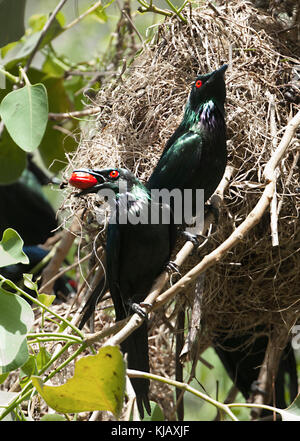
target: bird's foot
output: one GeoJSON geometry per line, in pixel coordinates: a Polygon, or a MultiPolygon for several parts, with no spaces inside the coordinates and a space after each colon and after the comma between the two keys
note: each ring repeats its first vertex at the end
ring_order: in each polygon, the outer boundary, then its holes
{"type": "Polygon", "coordinates": [[[200,243],[198,239],[197,235],[192,234],[187,231],[183,231],[182,234],[186,237],[187,241],[191,241],[193,244],[195,249],[196,248],[200,245],[200,243]]]}
{"type": "Polygon", "coordinates": [[[140,304],[136,303],[132,303],[131,305],[131,309],[134,313],[138,314],[141,318],[147,319],[148,314],[147,313],[144,309],[146,306],[146,308],[150,306],[151,307],[152,305],[150,304],[141,302],[140,304]]]}
{"type": "Polygon", "coordinates": [[[173,261],[169,261],[165,266],[165,270],[172,274],[175,273],[176,273],[180,274],[179,270],[179,266],[174,262],[173,261]]]}
{"type": "Polygon", "coordinates": [[[212,214],[214,218],[216,224],[220,223],[219,222],[219,209],[216,207],[210,204],[205,204],[205,216],[209,216],[207,215],[212,214]]]}
{"type": "Polygon", "coordinates": [[[266,392],[262,389],[259,387],[260,381],[256,380],[252,382],[251,386],[251,390],[252,394],[257,394],[266,395],[266,392]]]}

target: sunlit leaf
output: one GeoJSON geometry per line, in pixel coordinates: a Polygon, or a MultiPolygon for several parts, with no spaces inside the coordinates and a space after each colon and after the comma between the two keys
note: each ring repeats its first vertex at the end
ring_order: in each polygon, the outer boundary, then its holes
{"type": "Polygon", "coordinates": [[[108,346],[100,349],[97,355],[88,356],[80,359],[76,362],[74,376],[63,385],[59,386],[46,386],[39,377],[33,377],[32,380],[34,385],[47,404],[56,411],[62,413],[73,413],[86,411],[103,410],[109,410],[117,416],[120,412],[123,404],[125,385],[125,364],[121,352],[117,347],[108,346]]]}
{"type": "Polygon", "coordinates": [[[29,356],[26,338],[26,334],[30,331],[34,321],[34,314],[29,304],[24,299],[17,295],[7,291],[0,285],[0,374],[6,373],[16,369],[25,364],[29,356]]]}
{"type": "Polygon", "coordinates": [[[21,263],[25,264],[29,263],[29,259],[27,255],[23,251],[23,241],[19,235],[14,229],[8,228],[3,232],[3,236],[0,245],[0,267],[1,267],[17,263],[21,263]]]}
{"type": "Polygon", "coordinates": [[[33,85],[26,85],[22,88],[11,92],[2,100],[0,107],[0,114],[5,125],[10,135],[17,145],[27,152],[32,152],[39,146],[46,128],[48,120],[48,101],[46,87],[42,84],[37,84],[33,85]]]}
{"type": "Polygon", "coordinates": [[[300,394],[298,394],[296,398],[292,404],[287,408],[283,410],[280,409],[280,413],[282,418],[282,421],[300,421],[300,394]]]}

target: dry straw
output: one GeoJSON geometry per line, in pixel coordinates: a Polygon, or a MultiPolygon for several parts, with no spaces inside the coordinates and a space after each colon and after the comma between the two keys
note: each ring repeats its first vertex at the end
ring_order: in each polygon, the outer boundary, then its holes
{"type": "MultiPolygon", "coordinates": [[[[189,269],[205,255],[223,242],[246,217],[259,199],[264,189],[263,170],[280,140],[285,126],[299,107],[299,84],[292,82],[295,64],[300,64],[300,46],[288,39],[289,33],[280,33],[281,27],[273,18],[259,11],[246,2],[232,1],[216,11],[207,5],[190,12],[186,11],[187,24],[180,22],[177,17],[167,19],[158,27],[155,40],[145,48],[120,78],[108,84],[99,92],[95,104],[102,109],[82,137],[78,150],[71,160],[65,176],[73,169],[84,167],[101,168],[110,166],[125,167],[131,170],[142,180],[146,180],[155,166],[166,141],[180,122],[191,83],[197,74],[212,71],[227,62],[230,67],[225,75],[227,88],[226,117],[228,132],[228,161],[235,171],[226,192],[218,226],[197,258],[193,256],[187,263],[185,270],[189,269]],[[295,100],[287,101],[284,94],[288,87],[293,93],[295,100]]],[[[219,262],[206,272],[202,309],[203,324],[202,337],[206,346],[217,332],[225,328],[240,332],[248,331],[258,324],[275,325],[296,322],[299,315],[300,258],[299,199],[296,189],[299,185],[297,170],[299,154],[299,139],[294,139],[280,163],[276,191],[277,202],[273,207],[273,225],[279,229],[273,228],[273,241],[278,237],[279,246],[273,246],[269,210],[264,214],[260,222],[219,262]]],[[[97,203],[95,196],[89,196],[83,200],[67,197],[64,206],[74,211],[83,207],[94,208],[97,203]]],[[[156,329],[158,338],[163,338],[156,329]]]]}

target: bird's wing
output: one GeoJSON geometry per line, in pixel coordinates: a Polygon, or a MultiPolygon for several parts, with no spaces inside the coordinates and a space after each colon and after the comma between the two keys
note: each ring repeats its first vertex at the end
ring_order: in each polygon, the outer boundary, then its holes
{"type": "Polygon", "coordinates": [[[109,224],[107,232],[106,260],[107,279],[110,292],[114,304],[116,315],[116,319],[117,321],[122,319],[126,316],[123,304],[119,286],[120,286],[120,262],[121,256],[120,256],[122,237],[122,233],[119,224],[109,224]]]}
{"type": "Polygon", "coordinates": [[[160,189],[165,188],[170,189],[174,188],[173,182],[176,182],[176,188],[185,188],[185,183],[190,181],[189,180],[190,175],[194,168],[197,168],[201,158],[203,138],[199,132],[190,131],[179,137],[167,151],[163,153],[158,163],[148,181],[147,186],[148,189],[160,189]]]}

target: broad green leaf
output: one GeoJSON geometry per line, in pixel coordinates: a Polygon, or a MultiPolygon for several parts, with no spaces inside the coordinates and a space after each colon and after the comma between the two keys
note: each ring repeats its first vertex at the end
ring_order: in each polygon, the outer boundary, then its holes
{"type": "Polygon", "coordinates": [[[18,147],[9,135],[6,129],[4,129],[0,138],[0,184],[7,185],[12,183],[16,181],[21,175],[26,166],[26,154],[23,150],[18,147]]]}
{"type": "Polygon", "coordinates": [[[24,21],[24,15],[26,0],[0,0],[0,48],[10,43],[19,40],[23,36],[25,32],[24,21]]]}
{"type": "Polygon", "coordinates": [[[0,267],[1,267],[17,263],[21,263],[25,264],[29,263],[29,259],[27,255],[23,251],[23,241],[19,235],[14,229],[8,228],[3,232],[3,236],[0,245],[0,267]]]}
{"type": "Polygon", "coordinates": [[[122,408],[124,396],[125,384],[125,364],[121,352],[117,347],[108,346],[100,349],[97,355],[88,356],[80,359],[76,362],[74,376],[63,385],[59,386],[48,386],[43,384],[41,378],[37,377],[32,377],[32,381],[37,390],[49,406],[59,413],[75,413],[84,411],[107,410],[118,416],[122,408]]]}
{"type": "Polygon", "coordinates": [[[296,398],[292,404],[287,408],[283,410],[282,409],[278,409],[279,413],[281,414],[282,420],[283,421],[300,421],[300,394],[298,394],[296,398]]]}
{"type": "Polygon", "coordinates": [[[17,145],[27,152],[32,152],[38,147],[44,135],[48,120],[48,101],[46,87],[42,84],[37,84],[33,85],[26,85],[22,88],[11,92],[2,100],[0,107],[0,114],[7,129],[10,135],[17,145]]]}
{"type": "Polygon", "coordinates": [[[34,322],[34,314],[29,304],[24,299],[17,295],[7,291],[0,285],[0,374],[6,373],[16,369],[24,365],[28,359],[29,355],[27,346],[26,335],[30,330],[34,322]]]}

